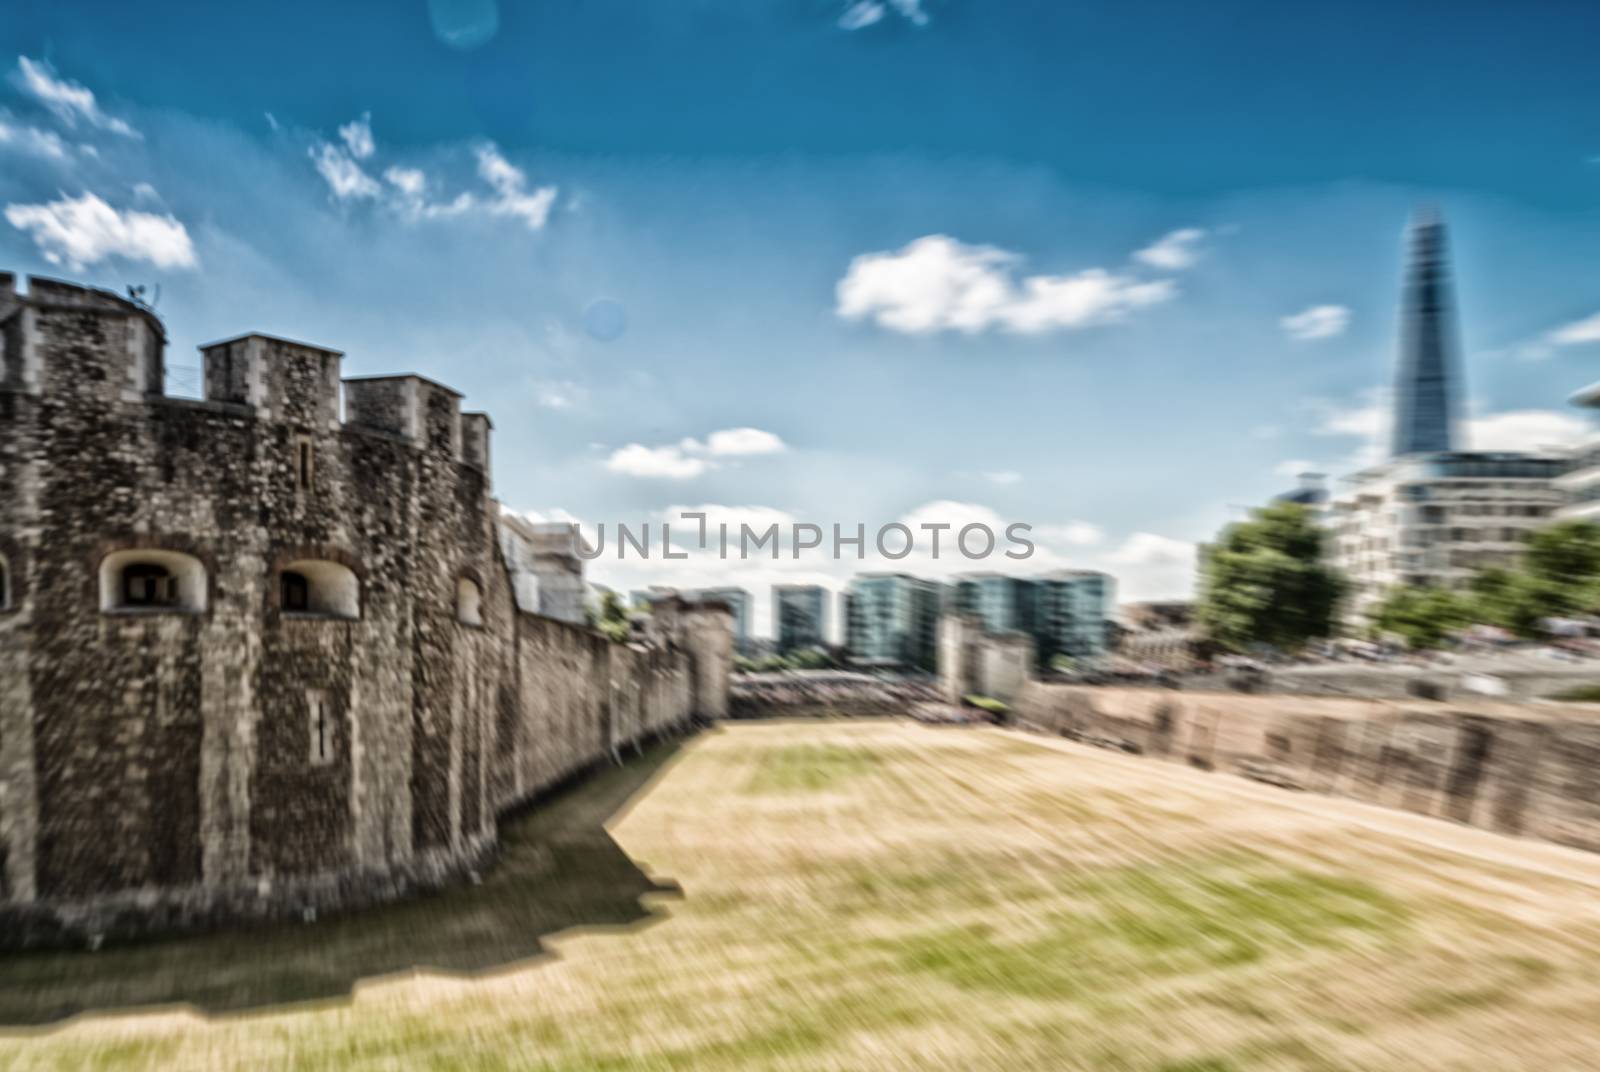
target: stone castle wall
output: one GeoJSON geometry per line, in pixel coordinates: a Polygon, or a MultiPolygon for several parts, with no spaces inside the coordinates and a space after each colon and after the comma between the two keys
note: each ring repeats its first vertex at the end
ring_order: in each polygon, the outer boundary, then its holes
{"type": "Polygon", "coordinates": [[[162,394],[162,325],[149,311],[103,292],[37,279],[24,297],[0,274],[0,570],[0,935],[0,945],[28,944],[240,916],[306,912],[384,899],[480,866],[494,849],[496,814],[638,739],[725,709],[732,627],[714,608],[675,618],[643,645],[613,645],[590,630],[517,612],[497,534],[498,505],[489,492],[487,416],[461,413],[458,394],[416,375],[341,381],[337,351],[253,334],[204,348],[206,400],[173,399],[162,394]],[[169,606],[118,605],[128,563],[169,567],[182,597],[169,606]],[[285,587],[284,574],[307,578],[307,605],[285,587]]]}
{"type": "Polygon", "coordinates": [[[1271,694],[1203,693],[1158,689],[1076,687],[1030,682],[1013,705],[1019,722],[1026,727],[1207,769],[1235,773],[1285,787],[1342,796],[1600,852],[1600,705],[1392,702],[1271,694]]]}

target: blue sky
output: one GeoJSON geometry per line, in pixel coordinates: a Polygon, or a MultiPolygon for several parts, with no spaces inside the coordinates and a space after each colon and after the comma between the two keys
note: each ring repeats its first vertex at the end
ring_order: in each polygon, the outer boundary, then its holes
{"type": "MultiPolygon", "coordinates": [[[[1033,569],[1069,564],[1111,569],[1129,598],[1182,594],[1196,542],[1312,465],[1339,475],[1371,457],[1392,357],[1401,227],[1415,204],[1439,203],[1452,226],[1476,446],[1533,447],[1583,434],[1564,397],[1600,374],[1600,6],[1386,3],[980,3],[975,0],[403,0],[380,4],[102,4],[9,0],[0,36],[0,267],[112,286],[159,285],[175,385],[193,381],[195,343],[254,329],[343,348],[347,375],[414,369],[456,386],[495,417],[497,493],[516,510],[596,521],[656,520],[674,506],[710,505],[726,516],[876,523],[906,516],[1025,520],[1046,534],[1033,569]],[[622,332],[595,330],[589,310],[621,312],[622,332]]],[[[841,580],[865,564],[812,561],[728,565],[596,563],[595,576],[615,584],[841,580]]],[[[943,574],[965,562],[901,564],[943,574]]]]}

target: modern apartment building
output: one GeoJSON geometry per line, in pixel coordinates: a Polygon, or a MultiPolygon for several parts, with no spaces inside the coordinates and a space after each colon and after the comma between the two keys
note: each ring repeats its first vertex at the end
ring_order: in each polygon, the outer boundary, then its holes
{"type": "MultiPolygon", "coordinates": [[[[1561,516],[1568,518],[1584,518],[1600,522],[1600,432],[1575,448],[1568,460],[1567,471],[1557,483],[1568,498],[1561,511],[1561,516]]],[[[1600,409],[1600,383],[1596,383],[1576,393],[1571,400],[1576,405],[1600,409]]]]}
{"type": "Polygon", "coordinates": [[[774,634],[779,653],[822,647],[826,645],[828,590],[819,585],[782,584],[773,586],[772,593],[774,634]]]}
{"type": "Polygon", "coordinates": [[[1047,666],[1055,656],[1064,655],[1077,660],[1092,660],[1103,656],[1108,648],[1108,631],[1115,603],[1115,580],[1104,573],[1085,570],[1063,570],[1037,577],[1017,577],[994,573],[975,573],[959,576],[951,587],[947,611],[978,616],[988,633],[1019,632],[1031,636],[1039,664],[1047,666]]]}
{"type": "Polygon", "coordinates": [[[1567,499],[1556,482],[1568,463],[1559,455],[1451,452],[1398,459],[1355,476],[1349,489],[1335,499],[1327,519],[1334,561],[1353,585],[1346,616],[1357,620],[1395,584],[1464,588],[1478,569],[1515,566],[1532,530],[1549,523],[1567,499]]]}
{"type": "Polygon", "coordinates": [[[941,604],[941,587],[937,582],[900,573],[864,573],[854,577],[850,584],[847,603],[846,641],[852,662],[864,666],[934,671],[937,663],[937,633],[941,604]]]}
{"type": "Polygon", "coordinates": [[[1086,570],[1061,570],[1036,578],[1034,638],[1040,664],[1047,667],[1058,654],[1080,662],[1100,659],[1108,653],[1111,625],[1115,612],[1116,580],[1107,574],[1086,570]]]}
{"type": "Polygon", "coordinates": [[[990,572],[974,573],[959,575],[947,589],[947,610],[979,617],[987,633],[1012,632],[1033,633],[1036,619],[1035,604],[1037,589],[1034,580],[990,572]]]}

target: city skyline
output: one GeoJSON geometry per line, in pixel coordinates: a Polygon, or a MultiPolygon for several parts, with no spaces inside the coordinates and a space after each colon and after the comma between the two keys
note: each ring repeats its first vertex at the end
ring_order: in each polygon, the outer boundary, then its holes
{"type": "MultiPolygon", "coordinates": [[[[381,19],[367,9],[154,13],[79,33],[70,14],[32,1],[17,8],[0,55],[0,268],[147,291],[171,327],[174,386],[196,365],[193,345],[249,326],[344,350],[352,375],[416,368],[485,401],[496,421],[495,492],[529,517],[656,522],[687,506],[738,520],[1030,522],[1042,539],[1031,573],[1072,566],[1115,574],[1125,600],[1186,594],[1197,543],[1310,468],[1341,477],[1387,450],[1405,221],[1418,203],[1438,203],[1451,225],[1470,446],[1521,449],[1580,438],[1586,417],[1564,399],[1594,376],[1600,302],[1590,283],[1600,131],[1572,88],[1594,82],[1580,29],[1597,15],[1583,6],[1544,26],[1485,5],[1460,5],[1446,27],[1420,12],[1354,4],[1313,43],[1293,18],[1133,6],[1113,13],[929,3],[864,22],[838,4],[660,6],[628,23],[610,5],[506,11],[484,38],[441,31],[422,6],[381,19]],[[564,53],[574,41],[603,44],[613,62],[650,75],[651,100],[634,97],[564,53]],[[347,50],[375,39],[397,61],[382,71],[351,72],[347,50]],[[1348,60],[1404,40],[1406,63],[1373,65],[1350,86],[1348,60]],[[318,34],[275,34],[269,22],[319,26],[318,34]],[[268,75],[288,62],[309,74],[299,82],[268,75]],[[1491,63],[1514,37],[1519,63],[1491,63]],[[1228,72],[1248,55],[1250,79],[1228,72]]],[[[748,587],[764,624],[773,582],[843,586],[851,573],[888,567],[945,579],[973,562],[819,562],[591,564],[592,577],[623,592],[649,584],[748,587]]]]}

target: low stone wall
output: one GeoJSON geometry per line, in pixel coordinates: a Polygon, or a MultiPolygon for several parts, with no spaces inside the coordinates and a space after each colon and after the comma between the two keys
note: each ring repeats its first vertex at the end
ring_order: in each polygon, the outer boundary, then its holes
{"type": "Polygon", "coordinates": [[[1235,773],[1285,787],[1348,797],[1495,830],[1600,852],[1600,705],[1549,705],[1404,703],[1295,696],[1199,693],[1154,689],[1078,687],[1029,683],[1014,705],[1020,726],[1206,769],[1235,773]]]}
{"type": "Polygon", "coordinates": [[[890,717],[904,715],[913,705],[937,701],[940,691],[930,682],[869,678],[844,681],[809,680],[800,675],[773,674],[769,675],[735,675],[730,688],[728,717],[742,719],[823,717],[890,717]]]}
{"type": "MultiPolygon", "coordinates": [[[[1257,691],[1295,695],[1407,701],[1416,699],[1472,703],[1484,698],[1485,683],[1503,691],[1496,698],[1517,701],[1554,697],[1580,687],[1600,686],[1600,666],[1588,661],[1575,664],[1552,663],[1549,669],[1484,670],[1474,665],[1416,667],[1355,665],[1287,671],[1268,671],[1257,691]]],[[[1237,674],[1186,675],[1182,679],[1185,689],[1227,690],[1237,674]]]]}

